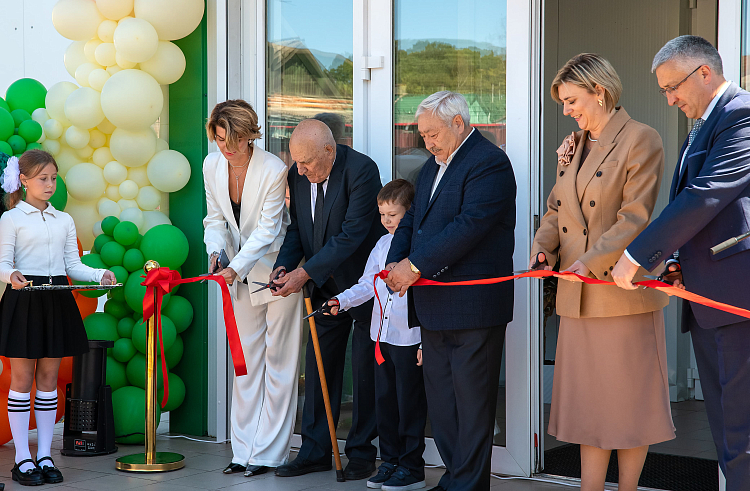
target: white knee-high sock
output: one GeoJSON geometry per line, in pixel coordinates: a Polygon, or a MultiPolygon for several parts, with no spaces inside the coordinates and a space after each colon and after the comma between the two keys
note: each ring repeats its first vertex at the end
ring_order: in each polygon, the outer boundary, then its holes
{"type": "MultiPolygon", "coordinates": [[[[8,396],[8,413],[10,426],[15,448],[15,462],[17,463],[27,459],[31,459],[28,443],[28,432],[30,416],[30,393],[22,393],[10,390],[8,396]]],[[[26,463],[19,468],[23,472],[33,468],[34,464],[26,463]]]]}
{"type": "MultiPolygon", "coordinates": [[[[57,406],[57,391],[52,391],[48,392],[37,390],[35,396],[34,407],[38,436],[38,442],[37,461],[43,457],[49,457],[51,454],[51,444],[53,435],[57,406]]],[[[42,466],[53,466],[52,462],[46,460],[38,464],[42,466]]]]}

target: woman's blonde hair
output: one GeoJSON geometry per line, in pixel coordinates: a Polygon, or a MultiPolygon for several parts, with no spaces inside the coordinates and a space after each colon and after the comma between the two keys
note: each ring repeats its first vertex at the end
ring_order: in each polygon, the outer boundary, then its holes
{"type": "Polygon", "coordinates": [[[621,81],[613,66],[605,59],[598,54],[582,53],[569,60],[557,73],[550,88],[551,96],[558,104],[562,104],[558,91],[559,86],[569,83],[585,89],[590,93],[595,94],[597,85],[604,89],[603,107],[609,112],[617,105],[623,89],[621,81]]]}
{"type": "Polygon", "coordinates": [[[213,142],[216,138],[216,128],[220,127],[224,129],[226,134],[225,138],[227,149],[233,152],[237,151],[239,146],[239,140],[244,139],[254,140],[261,137],[260,126],[258,123],[258,117],[252,106],[244,100],[230,100],[217,104],[212,111],[207,123],[206,128],[208,139],[213,142]]]}
{"type": "MultiPolygon", "coordinates": [[[[21,175],[28,179],[34,178],[49,164],[53,164],[56,170],[60,170],[53,156],[45,151],[37,149],[33,149],[24,152],[18,159],[19,169],[21,175]]],[[[23,198],[23,185],[14,192],[5,194],[4,196],[5,206],[7,210],[14,208],[23,198]]]]}

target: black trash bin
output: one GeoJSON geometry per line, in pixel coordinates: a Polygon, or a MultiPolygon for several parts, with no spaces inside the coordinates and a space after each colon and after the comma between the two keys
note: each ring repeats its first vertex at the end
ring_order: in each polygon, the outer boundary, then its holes
{"type": "Polygon", "coordinates": [[[91,456],[109,454],[116,451],[111,387],[106,384],[106,350],[114,345],[114,341],[89,340],[89,352],[73,358],[73,374],[72,383],[66,385],[65,419],[61,454],[68,456],[91,456]]]}

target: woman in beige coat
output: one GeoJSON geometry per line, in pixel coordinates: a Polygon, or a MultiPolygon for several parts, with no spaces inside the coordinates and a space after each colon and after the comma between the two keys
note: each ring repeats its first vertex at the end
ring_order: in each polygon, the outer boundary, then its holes
{"type": "MultiPolygon", "coordinates": [[[[662,309],[668,302],[667,296],[655,290],[624,291],[613,285],[586,285],[579,281],[559,281],[556,308],[561,318],[557,350],[549,433],[561,441],[581,444],[582,490],[603,490],[611,450],[618,449],[619,490],[635,491],[649,445],[675,438],[669,403],[665,339],[662,309]]],[[[664,160],[661,138],[655,130],[630,118],[624,108],[616,107],[622,88],[618,75],[608,61],[595,54],[582,54],[573,58],[560,69],[551,86],[552,98],[564,106],[564,114],[575,118],[581,130],[566,137],[558,152],[557,180],[547,201],[548,210],[534,239],[531,263],[541,251],[548,258],[544,268],[551,269],[559,259],[560,269],[603,280],[611,280],[611,272],[624,249],[648,224],[658,195],[664,160]]],[[[642,279],[646,271],[641,268],[635,279],[642,279]]]]}

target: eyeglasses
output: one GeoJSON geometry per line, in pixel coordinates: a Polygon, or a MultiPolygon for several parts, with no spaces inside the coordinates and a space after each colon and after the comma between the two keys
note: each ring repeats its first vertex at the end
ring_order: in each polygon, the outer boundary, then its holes
{"type": "Polygon", "coordinates": [[[659,88],[659,92],[666,97],[668,94],[670,95],[675,91],[692,75],[699,69],[705,65],[700,65],[689,74],[677,84],[673,86],[669,86],[664,88],[659,88]]]}

